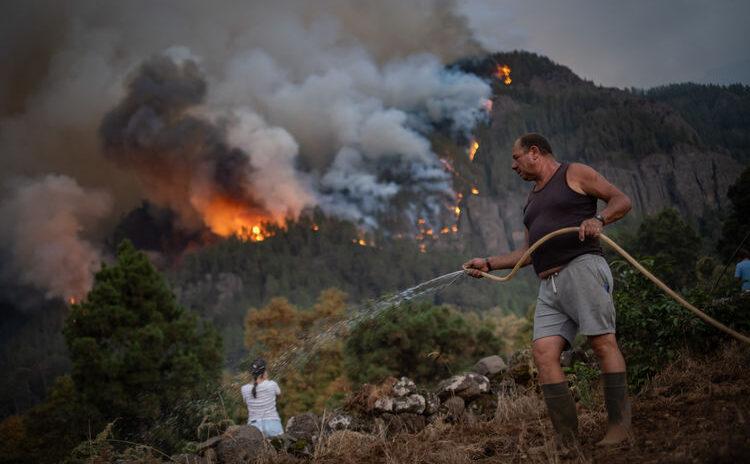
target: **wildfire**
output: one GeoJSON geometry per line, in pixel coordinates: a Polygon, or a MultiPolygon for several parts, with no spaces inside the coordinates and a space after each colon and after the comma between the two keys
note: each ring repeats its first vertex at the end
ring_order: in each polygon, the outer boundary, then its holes
{"type": "Polygon", "coordinates": [[[229,198],[219,197],[215,197],[202,211],[204,216],[204,220],[211,231],[220,236],[224,237],[228,237],[233,235],[245,240],[258,241],[263,241],[269,234],[262,227],[262,223],[271,219],[258,211],[254,211],[246,205],[238,201],[229,198]]]}
{"type": "Polygon", "coordinates": [[[500,80],[507,86],[511,84],[512,80],[510,76],[511,72],[511,68],[507,65],[497,65],[494,75],[500,80]]]}
{"type": "Polygon", "coordinates": [[[459,206],[455,206],[454,208],[454,212],[456,216],[460,216],[461,212],[461,208],[459,206]]]}
{"type": "Polygon", "coordinates": [[[473,160],[479,147],[479,143],[475,140],[472,140],[472,141],[469,148],[469,157],[470,161],[474,161],[473,160]]]}
{"type": "Polygon", "coordinates": [[[483,106],[487,113],[491,113],[493,108],[493,100],[489,99],[488,99],[484,101],[483,106]]]}
{"type": "Polygon", "coordinates": [[[67,300],[68,304],[71,305],[77,304],[79,300],[75,297],[74,296],[70,296],[67,300]]]}
{"type": "Polygon", "coordinates": [[[315,232],[319,231],[320,228],[319,227],[317,224],[313,224],[312,226],[312,230],[315,232]]]}

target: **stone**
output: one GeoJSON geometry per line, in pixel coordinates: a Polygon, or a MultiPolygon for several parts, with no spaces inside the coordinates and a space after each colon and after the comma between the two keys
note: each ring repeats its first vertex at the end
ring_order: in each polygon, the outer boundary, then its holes
{"type": "Polygon", "coordinates": [[[394,399],[390,397],[381,397],[376,400],[373,407],[374,410],[380,412],[389,412],[393,411],[394,399]]]}
{"type": "Polygon", "coordinates": [[[411,394],[416,393],[417,388],[415,383],[410,379],[406,377],[402,377],[392,387],[393,392],[393,396],[397,398],[404,397],[411,394]]]}
{"type": "Polygon", "coordinates": [[[206,449],[215,447],[221,440],[223,438],[220,436],[215,436],[203,442],[198,444],[196,447],[196,452],[200,454],[201,453],[206,449]]]}
{"type": "Polygon", "coordinates": [[[530,349],[516,351],[511,357],[507,373],[518,385],[526,385],[534,378],[536,371],[533,361],[533,357],[530,349]]]}
{"type": "Polygon", "coordinates": [[[287,422],[285,430],[287,434],[291,435],[298,440],[303,439],[310,443],[314,443],[317,439],[320,433],[320,421],[317,415],[311,412],[307,412],[290,418],[287,422]]]}
{"type": "Polygon", "coordinates": [[[354,418],[349,415],[338,413],[334,413],[328,418],[327,418],[325,426],[326,430],[329,431],[346,430],[351,428],[354,422],[354,418]]]}
{"type": "Polygon", "coordinates": [[[427,392],[423,394],[425,401],[425,408],[423,413],[428,416],[435,414],[438,410],[440,406],[440,399],[436,393],[432,392],[427,392]]]}
{"type": "Polygon", "coordinates": [[[481,359],[476,363],[472,369],[472,371],[480,375],[487,376],[493,376],[506,370],[507,370],[507,365],[501,357],[497,355],[493,355],[481,359]]]}
{"type": "Polygon", "coordinates": [[[244,464],[254,462],[265,445],[265,439],[261,431],[255,427],[246,425],[240,425],[238,426],[230,426],[221,437],[221,439],[216,446],[215,450],[218,461],[223,464],[244,464]]]}
{"type": "Polygon", "coordinates": [[[438,396],[442,400],[451,396],[459,396],[465,399],[469,399],[477,396],[483,393],[489,392],[490,382],[485,376],[474,373],[466,373],[468,374],[457,375],[443,381],[438,384],[438,396]]]}
{"type": "Polygon", "coordinates": [[[426,404],[425,398],[421,395],[417,394],[412,394],[405,397],[395,398],[393,401],[393,412],[398,413],[405,413],[405,412],[418,414],[422,414],[425,410],[426,404]]]}
{"type": "Polygon", "coordinates": [[[284,433],[273,437],[269,440],[272,446],[278,451],[287,453],[295,456],[308,457],[312,455],[313,451],[313,445],[311,441],[305,438],[298,438],[288,433],[284,433]]]}
{"type": "Polygon", "coordinates": [[[455,396],[449,398],[441,404],[439,411],[443,414],[446,422],[458,422],[462,418],[465,408],[465,402],[462,397],[455,396]]]}

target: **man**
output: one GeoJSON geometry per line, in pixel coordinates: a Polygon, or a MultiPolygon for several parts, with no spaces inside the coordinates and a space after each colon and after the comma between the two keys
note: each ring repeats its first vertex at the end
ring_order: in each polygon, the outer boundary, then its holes
{"type": "Polygon", "coordinates": [[[740,279],[741,289],[742,292],[750,292],[750,251],[743,249],[741,249],[739,255],[741,259],[737,264],[735,268],[735,278],[740,279]]]}
{"type": "Polygon", "coordinates": [[[552,423],[562,444],[569,444],[576,441],[578,425],[575,403],[567,385],[560,363],[560,356],[563,350],[572,344],[578,332],[586,335],[603,371],[602,379],[608,416],[608,430],[599,445],[619,444],[628,438],[630,423],[630,405],[627,395],[626,366],[615,337],[615,310],[612,299],[613,282],[610,270],[603,257],[598,237],[603,227],[620,219],[632,208],[629,198],[589,166],[576,163],[568,164],[557,161],[547,140],[539,134],[530,133],[522,136],[514,142],[512,169],[523,179],[534,183],[524,210],[524,222],[526,229],[526,243],[522,248],[504,255],[473,259],[464,264],[472,277],[482,277],[477,271],[486,271],[513,268],[530,245],[548,233],[564,227],[579,226],[578,234],[566,234],[550,240],[535,251],[523,265],[531,264],[541,280],[535,314],[533,336],[533,356],[538,372],[538,377],[552,423]],[[597,203],[600,198],[607,206],[597,215],[597,203]]]}

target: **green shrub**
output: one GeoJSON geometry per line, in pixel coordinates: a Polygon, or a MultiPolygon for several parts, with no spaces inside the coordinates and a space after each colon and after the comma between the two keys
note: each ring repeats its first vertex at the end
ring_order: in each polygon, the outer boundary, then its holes
{"type": "Polygon", "coordinates": [[[434,306],[429,303],[409,303],[388,309],[380,318],[363,323],[352,331],[345,348],[345,369],[350,379],[356,383],[377,382],[388,376],[407,376],[419,383],[437,381],[470,365],[485,355],[501,353],[504,344],[493,332],[489,326],[478,318],[470,318],[447,306],[434,306]]]}
{"type": "MultiPolygon", "coordinates": [[[[617,312],[617,327],[619,340],[628,365],[629,382],[634,389],[640,389],[649,378],[674,359],[680,350],[688,349],[701,354],[711,353],[728,335],[707,324],[664,293],[629,265],[620,263],[613,266],[617,279],[614,296],[617,312]]],[[[685,293],[685,298],[710,316],[740,332],[747,333],[750,328],[750,295],[742,294],[713,300],[705,289],[697,287],[685,293]]],[[[643,261],[648,269],[654,263],[643,261]]]]}

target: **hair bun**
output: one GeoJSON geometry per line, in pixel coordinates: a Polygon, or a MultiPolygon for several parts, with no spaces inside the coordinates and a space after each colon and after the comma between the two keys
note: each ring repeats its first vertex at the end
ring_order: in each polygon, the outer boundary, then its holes
{"type": "Polygon", "coordinates": [[[258,358],[252,363],[251,368],[251,373],[255,376],[259,376],[263,374],[265,372],[266,368],[266,362],[263,358],[258,358]]]}

